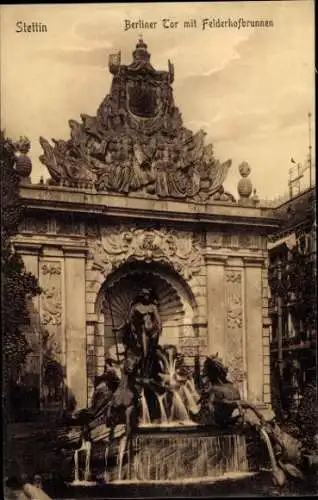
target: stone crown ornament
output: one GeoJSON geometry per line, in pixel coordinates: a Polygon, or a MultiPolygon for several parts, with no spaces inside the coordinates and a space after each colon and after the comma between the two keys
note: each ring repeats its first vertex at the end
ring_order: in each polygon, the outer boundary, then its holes
{"type": "Polygon", "coordinates": [[[201,130],[195,134],[183,126],[182,116],[175,104],[171,85],[174,79],[174,67],[168,60],[168,71],[159,71],[154,69],[150,62],[150,55],[143,40],[139,40],[133,54],[133,62],[128,65],[121,64],[121,53],[111,54],[109,58],[109,70],[113,76],[110,94],[106,96],[98,108],[96,116],[81,115],[81,123],[70,119],[71,138],[67,140],[53,140],[53,146],[41,136],[40,143],[44,152],[40,157],[41,162],[47,167],[51,176],[51,184],[78,187],[91,187],[102,192],[127,195],[133,193],[149,197],[165,198],[190,199],[203,202],[209,199],[234,202],[233,196],[225,192],[222,186],[231,165],[231,160],[222,163],[214,157],[212,144],[205,145],[205,132],[201,130]]]}

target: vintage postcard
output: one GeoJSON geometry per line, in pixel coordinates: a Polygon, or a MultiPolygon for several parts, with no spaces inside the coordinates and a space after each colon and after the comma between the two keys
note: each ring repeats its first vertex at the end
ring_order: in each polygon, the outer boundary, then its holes
{"type": "Polygon", "coordinates": [[[1,6],[1,169],[3,413],[4,494],[7,499],[146,498],[162,497],[279,496],[317,493],[318,440],[317,427],[315,141],[314,1],[291,1],[5,5],[1,6]]]}

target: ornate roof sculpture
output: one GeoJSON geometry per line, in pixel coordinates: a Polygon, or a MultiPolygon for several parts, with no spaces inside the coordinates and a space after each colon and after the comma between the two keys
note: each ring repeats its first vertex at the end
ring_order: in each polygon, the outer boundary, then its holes
{"type": "Polygon", "coordinates": [[[71,137],[68,141],[52,139],[54,146],[41,136],[40,141],[44,153],[39,159],[49,169],[52,184],[77,187],[95,187],[97,191],[126,194],[133,193],[144,193],[151,197],[189,199],[203,202],[209,199],[220,199],[224,201],[235,201],[232,195],[225,193],[222,186],[231,165],[231,160],[222,163],[214,157],[212,144],[205,145],[205,132],[201,130],[195,134],[183,126],[181,113],[175,104],[171,85],[174,79],[174,67],[168,60],[168,71],[157,71],[152,66],[146,44],[140,39],[133,53],[133,62],[129,65],[122,65],[120,52],[109,56],[109,69],[113,76],[110,94],[105,97],[98,109],[97,116],[81,115],[81,123],[70,119],[71,137]]]}

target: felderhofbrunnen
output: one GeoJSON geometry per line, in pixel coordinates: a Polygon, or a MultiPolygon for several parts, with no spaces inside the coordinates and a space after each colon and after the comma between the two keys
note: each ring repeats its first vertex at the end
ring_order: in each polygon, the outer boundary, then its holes
{"type": "Polygon", "coordinates": [[[231,159],[217,159],[204,131],[194,133],[185,127],[173,95],[174,66],[168,61],[168,71],[153,69],[146,43],[139,39],[129,65],[121,64],[120,53],[111,55],[108,62],[113,81],[109,93],[103,98],[95,116],[81,115],[81,121],[70,120],[70,139],[39,139],[44,153],[39,158],[50,174],[50,181],[34,184],[30,182],[31,165],[25,143],[15,167],[21,176],[21,195],[27,207],[27,215],[14,242],[27,267],[39,280],[43,293],[33,301],[30,332],[32,371],[39,376],[39,406],[44,414],[55,415],[58,447],[67,483],[75,488],[119,482],[176,481],[249,477],[267,467],[277,485],[282,485],[289,475],[301,474],[298,468],[299,449],[286,458],[277,455],[277,445],[283,446],[278,428],[272,419],[269,364],[268,269],[267,238],[280,226],[274,210],[262,207],[249,178],[251,168],[245,160],[239,166],[238,198],[222,188],[231,167],[231,159]]]}

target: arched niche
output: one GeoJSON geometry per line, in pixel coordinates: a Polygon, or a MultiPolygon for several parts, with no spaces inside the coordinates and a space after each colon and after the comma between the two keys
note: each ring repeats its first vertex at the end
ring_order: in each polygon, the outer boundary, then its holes
{"type": "MultiPolygon", "coordinates": [[[[97,331],[104,333],[104,356],[107,357],[109,349],[115,345],[116,340],[113,330],[113,326],[118,327],[127,319],[131,302],[140,290],[145,287],[153,289],[158,300],[158,306],[163,325],[162,335],[160,339],[160,344],[175,344],[178,348],[180,338],[187,336],[195,336],[194,322],[197,314],[197,306],[195,298],[189,286],[180,275],[168,266],[159,263],[131,262],[123,265],[109,275],[101,287],[96,299],[95,310],[98,324],[97,331]]],[[[101,368],[101,362],[98,367],[101,368]]]]}

